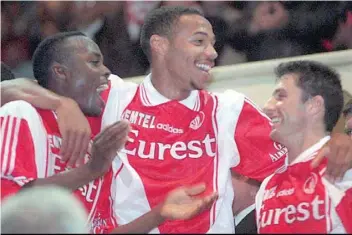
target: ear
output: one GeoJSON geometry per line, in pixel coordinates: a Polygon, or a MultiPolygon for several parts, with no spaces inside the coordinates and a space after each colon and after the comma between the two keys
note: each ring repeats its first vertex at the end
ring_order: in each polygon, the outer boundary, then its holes
{"type": "Polygon", "coordinates": [[[325,111],[324,100],[322,96],[318,95],[313,97],[309,100],[309,101],[307,105],[307,111],[311,116],[321,113],[323,114],[325,111]]]}
{"type": "Polygon", "coordinates": [[[55,61],[51,67],[51,71],[54,79],[65,81],[63,80],[67,80],[68,75],[68,71],[66,66],[55,61]]]}
{"type": "Polygon", "coordinates": [[[163,56],[165,55],[167,50],[168,50],[169,44],[169,40],[165,37],[159,36],[161,35],[155,35],[155,34],[151,36],[150,40],[151,52],[153,52],[163,56]]]}

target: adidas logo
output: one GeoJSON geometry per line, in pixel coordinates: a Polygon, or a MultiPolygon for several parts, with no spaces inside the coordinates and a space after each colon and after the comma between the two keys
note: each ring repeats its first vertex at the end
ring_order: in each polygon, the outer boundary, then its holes
{"type": "Polygon", "coordinates": [[[191,122],[189,127],[194,130],[195,130],[199,129],[204,121],[205,118],[205,114],[201,111],[191,122]]]}

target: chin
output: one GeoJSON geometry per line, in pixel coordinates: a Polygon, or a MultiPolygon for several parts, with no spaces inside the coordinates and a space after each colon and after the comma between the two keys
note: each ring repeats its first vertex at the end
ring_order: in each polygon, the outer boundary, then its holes
{"type": "Polygon", "coordinates": [[[202,83],[198,83],[192,82],[192,84],[191,85],[194,90],[202,90],[206,89],[207,85],[208,84],[202,83]]]}
{"type": "Polygon", "coordinates": [[[103,108],[97,107],[90,107],[92,108],[83,109],[84,114],[88,116],[96,117],[101,115],[103,111],[103,108]]]}
{"type": "Polygon", "coordinates": [[[280,135],[277,130],[276,131],[275,129],[270,132],[270,137],[273,141],[281,143],[280,136],[280,135]]]}

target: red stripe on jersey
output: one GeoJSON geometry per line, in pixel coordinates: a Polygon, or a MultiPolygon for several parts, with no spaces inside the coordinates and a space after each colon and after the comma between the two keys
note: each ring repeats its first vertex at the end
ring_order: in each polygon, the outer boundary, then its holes
{"type": "Polygon", "coordinates": [[[7,174],[12,174],[13,170],[15,166],[16,154],[16,150],[18,142],[18,138],[20,125],[21,123],[21,119],[17,118],[14,119],[14,124],[12,138],[11,137],[12,141],[10,142],[9,151],[9,165],[7,174]]]}
{"type": "Polygon", "coordinates": [[[145,89],[144,84],[143,84],[139,87],[142,89],[140,89],[142,101],[145,103],[143,104],[150,106],[151,104],[151,103],[148,98],[147,93],[145,89]]]}
{"type": "Polygon", "coordinates": [[[1,117],[0,121],[1,121],[1,160],[1,173],[4,175],[7,169],[7,161],[8,161],[6,152],[6,159],[5,158],[5,152],[8,151],[8,149],[9,148],[5,147],[8,140],[7,136],[9,135],[9,132],[11,133],[11,128],[10,131],[7,129],[9,129],[9,121],[10,117],[8,116],[4,117],[1,117]],[[5,150],[6,148],[6,151],[5,150]]]}
{"type": "Polygon", "coordinates": [[[114,176],[114,180],[115,179],[123,168],[124,164],[121,164],[120,168],[117,170],[114,176]]]}
{"type": "Polygon", "coordinates": [[[16,149],[18,138],[18,134],[20,122],[20,119],[19,119],[15,117],[9,117],[9,120],[4,137],[5,135],[4,148],[2,167],[2,174],[6,175],[10,175],[12,172],[14,167],[16,156],[15,151],[16,153],[16,149]]]}

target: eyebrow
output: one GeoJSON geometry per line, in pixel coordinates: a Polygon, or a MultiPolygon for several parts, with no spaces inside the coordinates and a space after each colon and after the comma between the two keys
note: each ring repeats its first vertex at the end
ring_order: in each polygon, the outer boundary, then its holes
{"type": "MultiPolygon", "coordinates": [[[[201,31],[198,31],[193,34],[195,35],[199,34],[209,37],[209,34],[205,32],[201,31]]],[[[216,41],[216,36],[213,36],[211,40],[215,43],[216,41]]]]}
{"type": "Polygon", "coordinates": [[[95,52],[93,50],[92,54],[97,57],[100,58],[102,57],[101,53],[95,52]]]}

